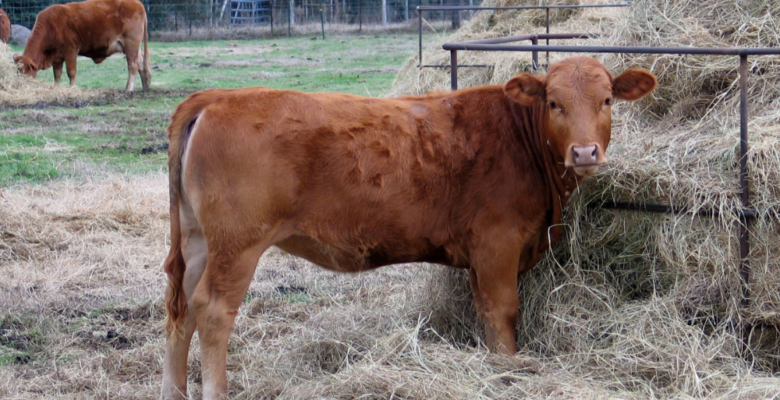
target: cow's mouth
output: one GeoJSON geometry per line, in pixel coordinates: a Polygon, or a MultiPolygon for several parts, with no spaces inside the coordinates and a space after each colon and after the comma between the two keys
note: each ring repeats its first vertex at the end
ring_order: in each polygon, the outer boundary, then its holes
{"type": "Polygon", "coordinates": [[[598,172],[600,164],[590,164],[586,165],[580,165],[572,167],[577,175],[583,177],[587,176],[592,175],[598,172]]]}

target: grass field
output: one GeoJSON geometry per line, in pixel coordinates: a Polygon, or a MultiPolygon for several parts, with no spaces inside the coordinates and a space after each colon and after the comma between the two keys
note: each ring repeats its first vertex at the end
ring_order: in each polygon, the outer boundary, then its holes
{"type": "MultiPolygon", "coordinates": [[[[333,91],[380,97],[387,93],[400,65],[415,50],[416,36],[408,34],[383,35],[330,37],[325,40],[306,37],[289,39],[163,43],[151,43],[151,57],[153,68],[152,91],[121,94],[127,79],[126,63],[123,57],[114,55],[98,66],[87,58],[79,57],[77,84],[83,88],[109,90],[102,100],[66,106],[40,104],[33,107],[0,109],[0,187],[23,182],[42,182],[54,179],[112,172],[145,172],[163,169],[167,149],[165,128],[174,108],[192,92],[213,88],[235,88],[257,86],[306,91],[333,91]]],[[[53,75],[50,69],[39,72],[38,79],[53,82],[53,75]]]]}

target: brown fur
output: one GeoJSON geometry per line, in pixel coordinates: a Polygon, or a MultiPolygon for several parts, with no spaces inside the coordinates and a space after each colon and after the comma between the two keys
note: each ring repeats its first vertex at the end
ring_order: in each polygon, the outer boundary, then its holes
{"type": "Polygon", "coordinates": [[[11,23],[9,18],[4,10],[0,9],[0,39],[3,43],[7,43],[10,39],[11,27],[11,23]]]}
{"type": "Polygon", "coordinates": [[[486,343],[491,351],[515,353],[514,327],[518,318],[517,275],[533,267],[546,249],[560,238],[561,211],[581,180],[605,162],[611,127],[610,106],[612,98],[642,97],[655,87],[655,79],[648,71],[634,70],[615,78],[595,60],[577,56],[552,66],[546,78],[523,73],[505,84],[416,97],[376,99],[343,94],[305,93],[259,88],[212,90],[194,94],[177,108],[169,128],[172,247],[165,265],[169,277],[168,302],[169,325],[162,398],[179,398],[186,390],[186,360],[191,336],[196,327],[200,335],[205,398],[216,398],[226,393],[225,357],[230,330],[260,255],[272,244],[332,270],[356,272],[394,263],[428,261],[468,269],[477,309],[486,329],[486,343]],[[572,149],[591,149],[594,157],[582,162],[572,149]],[[182,293],[189,273],[195,275],[197,285],[182,293]],[[201,242],[207,243],[206,257],[197,256],[201,242]]]}
{"type": "Polygon", "coordinates": [[[20,71],[33,77],[40,71],[53,66],[54,70],[55,82],[59,83],[63,64],[65,64],[71,85],[75,84],[77,55],[89,57],[96,63],[100,63],[115,52],[123,52],[127,58],[129,75],[126,91],[132,90],[136,74],[141,71],[143,90],[148,90],[151,82],[151,71],[148,47],[148,34],[146,12],[142,3],[137,0],[88,0],[81,2],[49,6],[39,13],[23,54],[14,56],[15,62],[19,63],[20,71]],[[143,42],[143,58],[139,60],[141,42],[143,42]]]}

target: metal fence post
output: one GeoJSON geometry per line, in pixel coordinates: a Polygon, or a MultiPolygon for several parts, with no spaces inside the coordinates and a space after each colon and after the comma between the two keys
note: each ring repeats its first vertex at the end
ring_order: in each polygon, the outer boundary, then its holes
{"type": "MultiPolygon", "coordinates": [[[[740,181],[741,194],[740,195],[743,209],[750,209],[749,186],[747,169],[748,145],[748,110],[747,77],[748,73],[747,62],[747,54],[740,54],[740,64],[739,68],[740,76],[740,181]]],[[[740,216],[740,274],[743,280],[743,294],[742,305],[746,307],[749,303],[749,293],[748,288],[750,277],[750,270],[749,259],[750,247],[749,220],[743,211],[740,216]]]]}
{"type": "Polygon", "coordinates": [[[422,11],[418,5],[417,9],[418,17],[418,46],[419,52],[418,67],[422,69],[422,11]]]}
{"type": "Polygon", "coordinates": [[[451,50],[451,88],[453,91],[458,89],[457,75],[458,71],[457,50],[451,50]]]}
{"type": "Polygon", "coordinates": [[[322,38],[323,40],[325,39],[324,20],[324,8],[322,2],[322,0],[319,0],[319,4],[320,10],[319,8],[321,19],[322,38]]]}

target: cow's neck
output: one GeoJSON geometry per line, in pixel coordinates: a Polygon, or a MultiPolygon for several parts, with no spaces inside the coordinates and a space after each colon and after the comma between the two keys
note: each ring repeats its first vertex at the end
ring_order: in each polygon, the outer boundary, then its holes
{"type": "Polygon", "coordinates": [[[547,218],[547,227],[550,233],[545,236],[544,247],[555,245],[562,235],[562,216],[564,208],[578,186],[580,180],[572,170],[565,167],[562,160],[557,160],[549,144],[547,132],[548,128],[548,110],[545,104],[531,107],[523,106],[516,103],[512,103],[514,121],[519,139],[528,150],[529,156],[533,158],[545,185],[545,191],[549,197],[550,207],[547,218]]]}
{"type": "Polygon", "coordinates": [[[44,53],[46,49],[43,41],[41,35],[33,35],[37,31],[33,30],[33,33],[27,43],[24,50],[23,55],[30,58],[29,59],[34,63],[38,70],[44,70],[51,66],[50,57],[46,57],[44,53]]]}

